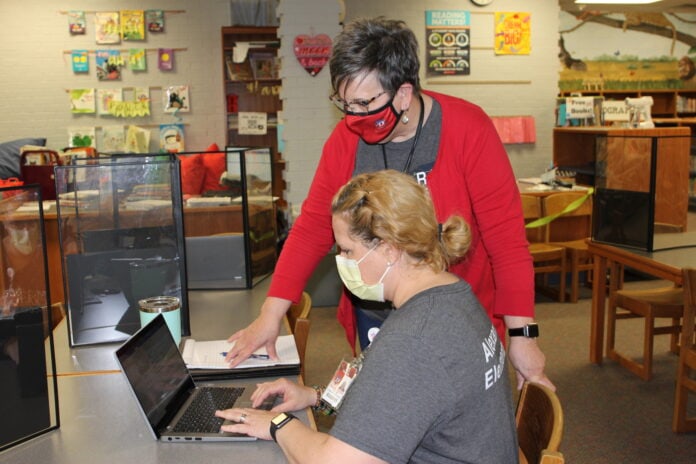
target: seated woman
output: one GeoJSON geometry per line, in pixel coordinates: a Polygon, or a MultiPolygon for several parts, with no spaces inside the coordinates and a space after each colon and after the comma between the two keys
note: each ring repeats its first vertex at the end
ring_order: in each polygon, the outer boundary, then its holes
{"type": "Polygon", "coordinates": [[[245,433],[263,439],[276,439],[290,462],[373,463],[427,462],[432,463],[516,463],[518,459],[511,390],[505,359],[505,352],[490,321],[467,283],[445,270],[449,263],[465,255],[470,241],[468,226],[461,217],[450,217],[439,227],[427,190],[408,175],[388,170],[359,175],[347,183],[335,196],[332,206],[332,223],[340,254],[336,257],[339,274],[348,289],[363,299],[393,302],[394,309],[365,352],[362,367],[341,402],[336,421],[329,434],[315,432],[285,412],[322,404],[321,389],[297,385],[284,379],[259,385],[253,397],[255,407],[270,395],[280,395],[283,399],[272,412],[237,408],[219,411],[215,414],[238,423],[222,426],[224,431],[245,433]]]}

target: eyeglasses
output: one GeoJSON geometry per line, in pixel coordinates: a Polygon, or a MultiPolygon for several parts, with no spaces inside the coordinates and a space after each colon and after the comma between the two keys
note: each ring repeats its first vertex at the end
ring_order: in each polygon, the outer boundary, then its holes
{"type": "Polygon", "coordinates": [[[389,92],[383,91],[369,99],[356,99],[348,102],[339,97],[337,93],[332,94],[329,98],[340,111],[347,114],[361,116],[369,114],[369,107],[376,99],[389,92]]]}

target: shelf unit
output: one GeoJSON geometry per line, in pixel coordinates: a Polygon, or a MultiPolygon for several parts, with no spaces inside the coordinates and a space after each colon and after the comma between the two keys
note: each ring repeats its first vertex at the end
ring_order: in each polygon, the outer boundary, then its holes
{"type": "Polygon", "coordinates": [[[273,163],[273,195],[279,198],[278,206],[282,207],[286,204],[284,198],[285,184],[283,173],[285,163],[278,149],[278,112],[282,110],[282,101],[279,96],[282,82],[278,75],[278,52],[280,45],[276,27],[235,26],[221,28],[223,74],[225,105],[226,142],[228,146],[245,147],[271,147],[273,163]],[[266,133],[261,135],[239,134],[238,115],[239,111],[267,113],[266,133]],[[238,43],[248,44],[248,51],[243,63],[234,63],[233,52],[238,43]]]}
{"type": "Polygon", "coordinates": [[[561,168],[577,172],[576,182],[595,186],[595,168],[600,152],[612,154],[611,158],[621,166],[610,169],[607,165],[604,169],[617,175],[611,178],[611,188],[647,190],[644,169],[634,161],[648,150],[650,139],[655,138],[658,143],[655,196],[655,222],[672,226],[685,231],[687,224],[688,195],[689,179],[679,175],[688,169],[690,148],[690,130],[685,127],[671,127],[648,129],[628,129],[605,127],[589,127],[567,128],[554,128],[553,139],[553,163],[561,168]]]}
{"type": "Polygon", "coordinates": [[[626,98],[649,96],[653,97],[653,105],[651,109],[651,114],[656,127],[687,127],[691,129],[692,140],[690,154],[689,185],[689,209],[696,210],[696,139],[694,135],[696,131],[696,89],[645,89],[637,90],[625,89],[623,90],[601,90],[589,91],[585,90],[563,91],[558,96],[567,97],[580,93],[584,96],[601,96],[608,100],[622,101],[626,98]]]}

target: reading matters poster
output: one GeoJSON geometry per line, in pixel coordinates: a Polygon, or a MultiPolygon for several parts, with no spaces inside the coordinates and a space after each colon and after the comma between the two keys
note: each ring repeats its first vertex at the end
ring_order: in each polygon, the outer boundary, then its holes
{"type": "Polygon", "coordinates": [[[431,77],[457,75],[470,75],[470,12],[462,10],[426,10],[426,20],[425,24],[427,76],[431,77]]]}

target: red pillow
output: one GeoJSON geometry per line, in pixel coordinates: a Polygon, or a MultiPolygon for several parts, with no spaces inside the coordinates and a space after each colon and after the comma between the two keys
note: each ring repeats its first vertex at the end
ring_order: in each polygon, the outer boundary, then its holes
{"type": "Polygon", "coordinates": [[[194,154],[192,155],[179,155],[181,176],[181,186],[183,195],[200,195],[202,192],[202,188],[205,175],[205,169],[201,154],[194,154]]]}
{"type": "MultiPolygon", "coordinates": [[[[205,174],[202,188],[202,192],[213,190],[226,190],[227,188],[220,185],[220,179],[223,173],[226,169],[226,158],[224,152],[220,152],[216,153],[202,153],[202,163],[205,170],[205,174]]],[[[207,149],[208,152],[213,152],[219,150],[217,144],[212,144],[207,149]]]]}

